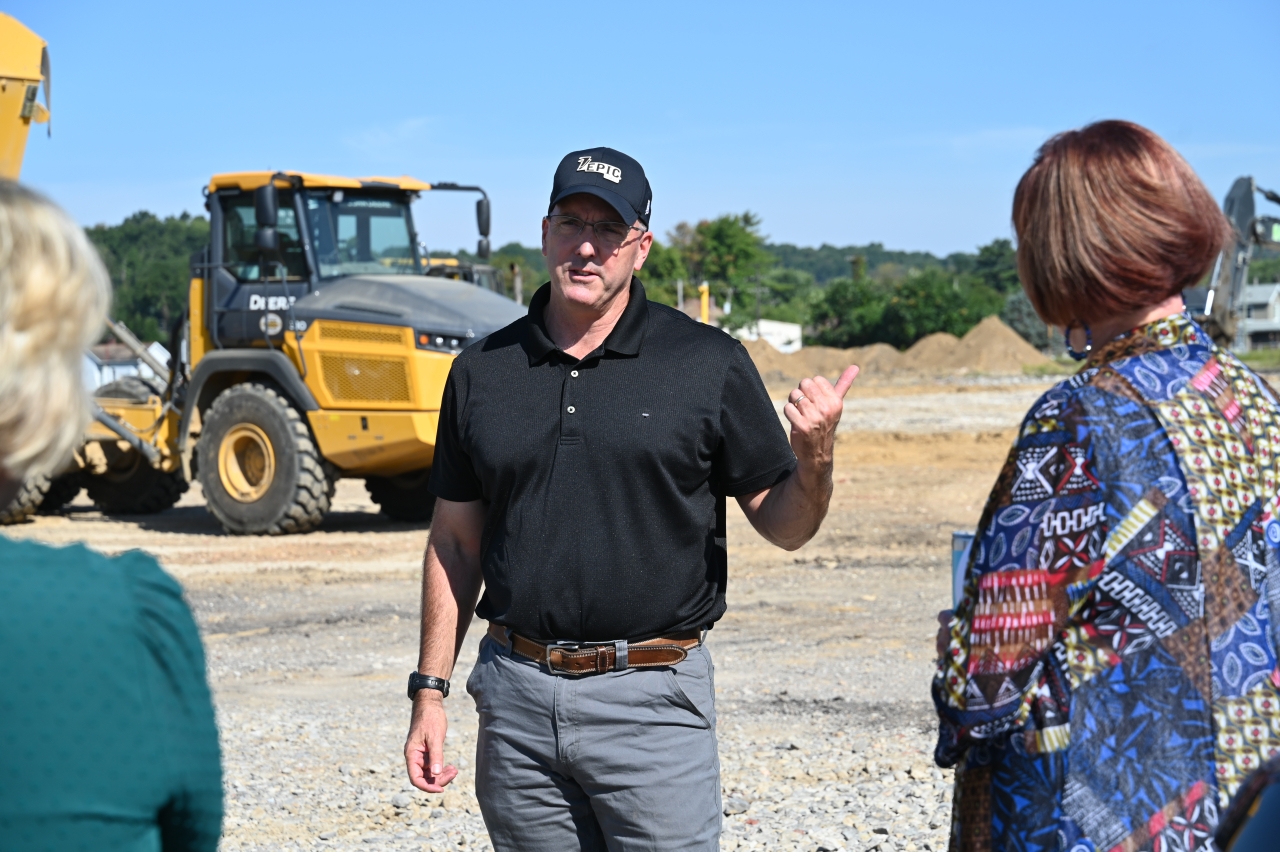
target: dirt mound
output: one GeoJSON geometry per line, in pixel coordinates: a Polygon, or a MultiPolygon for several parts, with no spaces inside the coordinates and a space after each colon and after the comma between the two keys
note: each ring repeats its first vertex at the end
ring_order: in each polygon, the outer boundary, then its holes
{"type": "Polygon", "coordinates": [[[940,372],[961,369],[962,365],[956,363],[956,357],[960,342],[958,338],[946,332],[939,332],[927,336],[919,340],[904,352],[899,366],[903,369],[925,372],[940,372]]]}
{"type": "Polygon", "coordinates": [[[767,378],[772,374],[778,374],[788,378],[800,366],[791,360],[794,356],[784,354],[766,341],[757,339],[741,341],[761,375],[767,378]]]}
{"type": "Polygon", "coordinates": [[[1026,367],[1044,364],[1050,361],[994,315],[983,320],[961,339],[944,332],[927,335],[903,353],[884,343],[848,349],[819,346],[806,347],[792,354],[783,354],[763,340],[742,341],[765,381],[794,380],[807,376],[822,375],[834,380],[850,364],[859,364],[864,375],[887,376],[896,372],[931,373],[970,372],[988,374],[1019,374],[1026,367]]]}
{"type": "Polygon", "coordinates": [[[904,355],[893,347],[884,343],[877,343],[855,349],[845,350],[849,355],[848,363],[857,363],[865,374],[888,374],[899,368],[904,355]]]}
{"type": "Polygon", "coordinates": [[[1041,353],[997,317],[992,316],[985,319],[973,328],[960,340],[955,356],[958,364],[972,371],[986,373],[1019,373],[1026,367],[1047,363],[1051,360],[1041,353]]]}
{"type": "Polygon", "coordinates": [[[857,360],[862,351],[858,349],[844,349],[822,346],[813,346],[804,348],[790,356],[794,365],[793,369],[800,369],[807,375],[839,376],[850,364],[861,363],[857,360]]]}
{"type": "Polygon", "coordinates": [[[765,341],[744,341],[743,343],[761,375],[767,381],[778,380],[797,381],[801,378],[822,375],[834,381],[851,364],[858,364],[866,375],[888,375],[898,368],[903,355],[891,346],[882,343],[846,349],[822,346],[811,346],[794,353],[784,354],[765,341]]]}

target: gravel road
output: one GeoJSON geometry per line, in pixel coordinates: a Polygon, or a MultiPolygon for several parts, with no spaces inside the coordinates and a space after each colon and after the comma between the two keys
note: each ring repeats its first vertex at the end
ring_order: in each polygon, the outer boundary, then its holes
{"type": "MultiPolygon", "coordinates": [[[[836,491],[830,516],[818,538],[796,553],[783,553],[757,538],[735,507],[731,508],[729,611],[707,640],[717,666],[717,695],[726,818],[722,849],[933,850],[945,848],[950,816],[950,774],[932,766],[933,714],[929,698],[935,611],[949,605],[949,534],[972,526],[1013,436],[1012,428],[1038,389],[1019,386],[1010,389],[859,400],[854,418],[860,428],[842,434],[837,449],[836,491]],[[935,415],[963,396],[971,406],[950,405],[951,420],[935,415]],[[936,420],[919,427],[915,412],[936,420]]],[[[60,543],[81,540],[110,553],[139,546],[155,554],[183,583],[204,633],[223,740],[228,811],[222,850],[335,849],[483,850],[490,848],[474,798],[469,763],[474,751],[475,711],[462,688],[448,702],[452,728],[447,746],[462,770],[453,792],[433,797],[408,787],[400,756],[408,715],[403,683],[416,659],[417,571],[426,530],[381,518],[357,481],[342,481],[334,513],[317,534],[269,539],[225,537],[204,511],[197,487],[174,510],[149,518],[104,518],[81,497],[65,514],[6,529],[6,534],[60,543]]],[[[482,630],[475,624],[454,682],[465,680],[482,630]]]]}

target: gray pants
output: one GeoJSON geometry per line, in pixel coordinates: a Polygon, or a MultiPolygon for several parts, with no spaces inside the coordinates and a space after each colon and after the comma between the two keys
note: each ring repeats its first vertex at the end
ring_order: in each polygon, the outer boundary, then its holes
{"type": "Polygon", "coordinates": [[[715,732],[713,665],[705,646],[690,649],[687,659],[672,668],[634,669],[583,676],[551,674],[544,666],[512,653],[486,635],[466,688],[476,701],[479,720],[476,766],[476,792],[486,825],[497,852],[604,852],[718,850],[721,819],[719,764],[715,732]]]}

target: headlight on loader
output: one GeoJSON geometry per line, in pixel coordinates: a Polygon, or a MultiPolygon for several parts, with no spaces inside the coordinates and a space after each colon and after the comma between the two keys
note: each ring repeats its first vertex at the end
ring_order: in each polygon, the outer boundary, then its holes
{"type": "Polygon", "coordinates": [[[415,340],[417,348],[451,354],[457,354],[470,342],[473,335],[469,334],[462,336],[454,334],[446,334],[420,330],[415,333],[415,340]]]}

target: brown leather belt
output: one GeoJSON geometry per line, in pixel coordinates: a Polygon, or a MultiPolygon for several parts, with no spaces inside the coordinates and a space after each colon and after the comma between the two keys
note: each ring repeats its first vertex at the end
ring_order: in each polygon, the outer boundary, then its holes
{"type": "Polygon", "coordinates": [[[684,660],[689,650],[701,644],[700,631],[689,631],[639,642],[587,643],[568,643],[542,644],[507,631],[505,627],[489,622],[488,635],[502,646],[538,663],[546,664],[552,672],[580,675],[627,669],[672,666],[684,660]]]}

